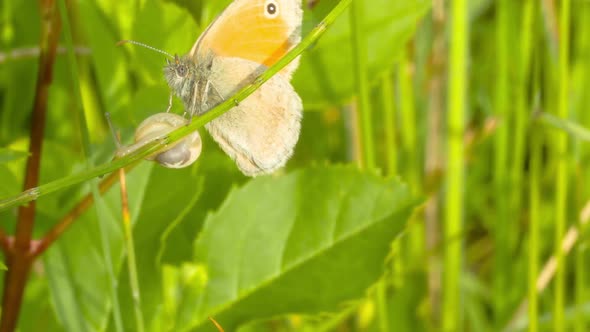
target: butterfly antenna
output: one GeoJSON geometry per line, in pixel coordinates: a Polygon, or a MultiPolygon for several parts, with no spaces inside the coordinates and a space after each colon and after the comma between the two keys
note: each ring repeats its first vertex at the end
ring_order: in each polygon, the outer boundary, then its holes
{"type": "Polygon", "coordinates": [[[143,47],[151,50],[165,55],[171,58],[175,58],[172,55],[164,51],[148,45],[143,43],[131,40],[122,40],[117,43],[117,46],[120,46],[125,44],[128,43],[143,47]]]}
{"type": "Polygon", "coordinates": [[[121,148],[121,144],[119,135],[112,122],[111,117],[109,112],[106,112],[105,115],[106,120],[108,124],[112,135],[114,140],[117,147],[117,149],[121,148]]]}

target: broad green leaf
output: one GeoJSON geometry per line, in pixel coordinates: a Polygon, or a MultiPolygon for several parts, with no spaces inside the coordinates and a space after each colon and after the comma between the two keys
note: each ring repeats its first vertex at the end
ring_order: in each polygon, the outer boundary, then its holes
{"type": "Polygon", "coordinates": [[[336,166],[306,169],[277,177],[270,176],[257,178],[230,194],[219,210],[207,218],[203,231],[195,243],[196,259],[194,263],[206,276],[207,283],[204,289],[198,284],[185,284],[179,302],[175,331],[194,329],[208,331],[211,327],[207,317],[214,317],[228,330],[234,330],[239,324],[255,319],[295,312],[314,313],[336,309],[340,303],[363,296],[365,289],[381,275],[385,257],[389,251],[390,243],[403,229],[415,202],[406,186],[395,180],[385,180],[373,175],[362,173],[350,167],[336,166]]]}
{"type": "MultiPolygon", "coordinates": [[[[181,264],[182,261],[191,261],[193,241],[201,228],[206,215],[213,209],[218,208],[234,183],[238,183],[244,179],[230,159],[226,155],[216,151],[211,146],[199,159],[194,167],[178,170],[167,169],[157,166],[152,172],[138,219],[134,229],[137,263],[142,301],[142,309],[148,326],[156,326],[155,331],[159,331],[158,326],[169,324],[170,320],[160,316],[165,293],[162,292],[162,270],[165,264],[181,264]]],[[[127,270],[123,270],[120,276],[120,295],[126,326],[130,331],[135,328],[133,316],[132,298],[129,287],[127,270]]],[[[205,140],[205,147],[216,143],[205,140]]]]}
{"type": "MultiPolygon", "coordinates": [[[[301,96],[306,109],[340,104],[354,95],[354,77],[351,39],[348,18],[349,14],[345,13],[339,18],[314,47],[302,56],[300,67],[294,76],[293,83],[296,89],[301,96]]],[[[367,42],[369,77],[376,80],[383,73],[389,70],[402,53],[417,24],[418,20],[424,16],[430,6],[431,1],[417,0],[405,1],[376,0],[362,2],[365,6],[365,20],[364,29],[367,42]]],[[[316,22],[323,17],[325,11],[324,7],[332,6],[337,1],[322,1],[319,8],[314,10],[319,13],[307,13],[306,20],[316,22]]]]}

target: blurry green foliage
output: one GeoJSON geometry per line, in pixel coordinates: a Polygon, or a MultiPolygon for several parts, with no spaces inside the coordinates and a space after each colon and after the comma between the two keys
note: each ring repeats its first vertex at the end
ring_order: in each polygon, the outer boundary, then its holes
{"type": "MultiPolygon", "coordinates": [[[[293,83],[308,110],[324,110],[305,114],[301,139],[287,169],[274,175],[251,180],[240,174],[231,160],[204,134],[204,152],[194,167],[174,171],[144,162],[127,175],[127,188],[134,232],[143,311],[147,326],[153,331],[189,329],[212,330],[206,316],[214,315],[229,331],[250,320],[297,312],[311,315],[341,309],[346,302],[364,297],[366,289],[379,278],[391,242],[402,230],[415,202],[405,185],[345,166],[325,166],[329,163],[347,163],[351,161],[348,114],[338,108],[353,98],[354,90],[348,22],[346,13],[314,47],[305,53],[293,83]]],[[[108,111],[124,142],[130,141],[135,127],[148,116],[167,109],[169,91],[161,72],[166,61],[162,55],[133,45],[115,46],[119,40],[133,39],[172,53],[186,54],[202,31],[230,1],[156,1],[84,1],[68,2],[80,72],[84,109],[90,122],[93,164],[111,161],[115,146],[103,116],[108,111]]],[[[74,331],[113,330],[111,289],[118,293],[126,330],[134,330],[133,305],[125,264],[119,188],[117,184],[104,195],[104,199],[82,214],[35,266],[26,292],[20,322],[21,331],[55,330],[74,331]],[[117,285],[109,284],[98,223],[107,233],[117,285]]],[[[35,49],[39,42],[40,20],[38,7],[26,2],[6,1],[0,3],[0,49],[3,55],[0,66],[0,197],[21,191],[28,146],[30,114],[32,108],[38,64],[35,49]]],[[[76,104],[62,37],[50,92],[41,169],[41,184],[85,169],[76,104]]],[[[420,0],[401,2],[380,0],[366,3],[366,23],[372,79],[393,67],[419,19],[428,11],[430,1],[420,0]]],[[[89,192],[89,185],[82,185],[42,198],[37,205],[35,236],[39,237],[59,221],[89,192]]],[[[313,10],[305,5],[304,35],[338,2],[326,0],[313,10]]],[[[3,229],[13,234],[17,208],[0,212],[3,229]]],[[[182,105],[175,99],[174,112],[182,113],[182,105]]]]}

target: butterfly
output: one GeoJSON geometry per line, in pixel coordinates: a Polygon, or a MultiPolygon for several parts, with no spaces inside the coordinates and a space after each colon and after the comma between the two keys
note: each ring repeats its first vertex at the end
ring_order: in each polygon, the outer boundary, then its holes
{"type": "MultiPolygon", "coordinates": [[[[181,99],[190,117],[202,115],[230,97],[275,63],[301,40],[302,11],[301,0],[234,0],[200,36],[188,54],[168,62],[164,69],[165,76],[172,93],[181,99]]],[[[206,124],[205,128],[226,154],[230,156],[245,175],[254,176],[270,173],[284,166],[292,155],[299,136],[303,108],[301,100],[290,82],[292,76],[298,65],[298,57],[269,80],[250,96],[227,112],[206,124]]]]}

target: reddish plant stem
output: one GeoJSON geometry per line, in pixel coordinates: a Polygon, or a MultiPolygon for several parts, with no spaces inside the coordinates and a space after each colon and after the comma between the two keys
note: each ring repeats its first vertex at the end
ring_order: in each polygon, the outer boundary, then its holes
{"type": "MultiPolygon", "coordinates": [[[[39,67],[35,99],[32,113],[29,151],[31,156],[27,161],[24,190],[38,186],[40,164],[49,88],[52,80],[53,68],[61,27],[61,23],[54,0],[40,0],[40,9],[42,16],[42,22],[39,67]]],[[[2,307],[2,317],[0,321],[0,332],[10,332],[15,330],[17,324],[24,291],[30,268],[34,258],[31,252],[32,236],[34,226],[35,210],[35,201],[19,208],[15,236],[13,241],[9,240],[6,255],[8,270],[5,278],[2,307]]]]}
{"type": "Polygon", "coordinates": [[[4,230],[2,229],[0,229],[0,248],[3,252],[7,254],[10,249],[11,251],[12,245],[12,238],[8,236],[4,230]]]}
{"type": "MultiPolygon", "coordinates": [[[[78,219],[78,217],[88,210],[94,202],[94,199],[91,192],[79,201],[77,205],[68,213],[50,230],[39,240],[32,240],[30,250],[32,256],[36,257],[42,254],[78,219]]],[[[0,249],[7,253],[13,250],[13,237],[7,235],[4,230],[0,228],[0,249]]],[[[118,173],[112,173],[99,184],[99,191],[102,195],[111,188],[118,181],[118,173]]],[[[128,172],[134,168],[136,164],[127,167],[125,172],[128,172]]]]}

